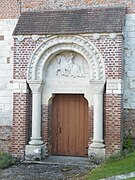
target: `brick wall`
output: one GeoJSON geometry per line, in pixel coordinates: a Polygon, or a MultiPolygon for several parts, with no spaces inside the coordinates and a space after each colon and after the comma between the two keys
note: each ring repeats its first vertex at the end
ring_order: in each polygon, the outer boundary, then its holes
{"type": "Polygon", "coordinates": [[[26,79],[27,73],[27,66],[30,59],[32,53],[36,46],[34,42],[31,38],[27,38],[29,39],[24,39],[24,41],[20,42],[15,39],[14,44],[14,56],[13,73],[13,78],[16,79],[26,79]]]}
{"type": "Polygon", "coordinates": [[[94,43],[102,55],[103,58],[105,62],[105,65],[106,79],[122,79],[123,77],[123,62],[121,61],[123,54],[122,55],[123,49],[123,40],[121,36],[117,36],[116,38],[112,39],[108,36],[100,36],[102,37],[97,40],[95,40],[92,38],[91,37],[87,39],[94,43]]]}
{"type": "Polygon", "coordinates": [[[105,119],[104,123],[105,127],[104,138],[105,136],[106,152],[107,154],[116,152],[117,151],[122,149],[122,96],[120,95],[116,95],[114,94],[110,95],[106,94],[104,100],[104,109],[105,107],[104,115],[105,119]]]}
{"type": "Polygon", "coordinates": [[[46,142],[48,153],[51,153],[52,141],[52,126],[51,122],[52,118],[52,108],[51,103],[48,107],[48,105],[44,105],[43,103],[42,108],[42,122],[41,126],[42,130],[42,139],[45,144],[46,142]]]}
{"type": "Polygon", "coordinates": [[[12,133],[11,146],[10,150],[12,154],[20,158],[23,158],[24,156],[24,152],[25,146],[28,142],[30,140],[29,138],[29,134],[31,122],[31,95],[27,93],[14,93],[13,96],[13,107],[14,105],[13,112],[13,122],[12,133]]]}

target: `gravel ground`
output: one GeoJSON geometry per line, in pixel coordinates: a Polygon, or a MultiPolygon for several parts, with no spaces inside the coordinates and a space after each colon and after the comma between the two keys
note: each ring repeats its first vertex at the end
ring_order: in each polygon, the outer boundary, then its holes
{"type": "Polygon", "coordinates": [[[85,179],[82,177],[86,172],[87,174],[88,170],[92,169],[96,166],[93,164],[89,164],[91,163],[87,161],[89,160],[83,159],[76,159],[69,158],[71,159],[66,158],[62,159],[61,156],[59,159],[54,157],[54,159],[52,158],[46,161],[42,162],[33,162],[35,163],[27,162],[23,163],[19,165],[13,166],[7,169],[3,170],[0,171],[0,179],[3,180],[59,180],[74,180],[85,179]],[[65,160],[65,164],[64,162],[65,160]]]}

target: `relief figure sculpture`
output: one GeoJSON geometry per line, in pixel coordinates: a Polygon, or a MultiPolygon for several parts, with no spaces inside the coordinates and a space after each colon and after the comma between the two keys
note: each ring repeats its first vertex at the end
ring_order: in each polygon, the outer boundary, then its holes
{"type": "Polygon", "coordinates": [[[73,53],[71,52],[67,58],[65,56],[61,55],[57,56],[57,61],[58,65],[56,69],[56,75],[57,77],[59,73],[62,76],[71,77],[75,78],[76,77],[84,77],[84,73],[82,69],[78,64],[74,63],[74,59],[75,57],[73,53]]]}

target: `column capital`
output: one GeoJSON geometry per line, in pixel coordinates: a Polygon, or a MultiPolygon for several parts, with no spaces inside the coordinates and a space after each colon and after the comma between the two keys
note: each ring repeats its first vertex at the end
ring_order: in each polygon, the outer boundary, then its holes
{"type": "Polygon", "coordinates": [[[28,81],[28,83],[33,94],[34,93],[40,93],[41,92],[43,88],[43,83],[44,85],[43,81],[39,80],[32,80],[28,81]]]}
{"type": "Polygon", "coordinates": [[[88,82],[90,82],[92,89],[93,93],[98,93],[96,94],[100,93],[99,94],[103,93],[104,87],[105,82],[103,81],[99,81],[91,80],[88,82]]]}

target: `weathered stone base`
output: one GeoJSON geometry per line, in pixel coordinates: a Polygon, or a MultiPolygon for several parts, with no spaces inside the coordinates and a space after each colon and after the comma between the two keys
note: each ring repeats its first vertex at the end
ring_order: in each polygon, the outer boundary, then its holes
{"type": "Polygon", "coordinates": [[[35,146],[33,145],[26,145],[25,150],[25,160],[33,160],[31,161],[36,160],[41,160],[45,158],[46,154],[46,145],[44,144],[42,145],[35,146]]]}
{"type": "Polygon", "coordinates": [[[100,162],[104,160],[105,158],[105,148],[98,148],[94,147],[96,148],[92,147],[89,147],[88,152],[88,157],[90,160],[90,161],[94,162],[92,161],[96,162],[100,162]]]}

